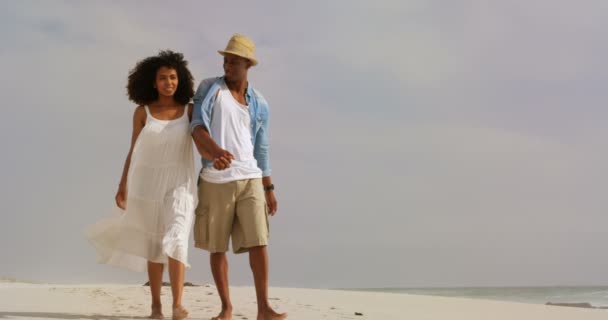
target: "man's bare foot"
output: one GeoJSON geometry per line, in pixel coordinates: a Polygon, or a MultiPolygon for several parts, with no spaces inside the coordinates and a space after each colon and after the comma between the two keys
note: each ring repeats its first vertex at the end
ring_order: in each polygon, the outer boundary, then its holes
{"type": "Polygon", "coordinates": [[[151,308],[151,315],[147,318],[154,319],[163,319],[164,317],[162,313],[162,306],[160,305],[152,305],[151,308]]]}
{"type": "Polygon", "coordinates": [[[280,320],[287,319],[287,313],[282,313],[280,314],[274,311],[272,308],[268,307],[264,312],[258,312],[257,320],[280,320]]]}
{"type": "Polygon", "coordinates": [[[188,317],[189,313],[182,305],[174,307],[173,308],[172,320],[180,320],[184,319],[188,317]]]}
{"type": "Polygon", "coordinates": [[[232,309],[223,309],[218,316],[212,318],[211,320],[232,320],[232,309]]]}

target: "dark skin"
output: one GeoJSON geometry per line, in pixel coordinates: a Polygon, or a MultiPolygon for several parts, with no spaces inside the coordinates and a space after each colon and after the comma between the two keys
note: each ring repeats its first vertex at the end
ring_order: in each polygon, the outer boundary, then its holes
{"type": "MultiPolygon", "coordinates": [[[[281,320],[287,318],[287,314],[274,312],[268,300],[268,255],[266,246],[249,247],[249,261],[254,278],[258,310],[257,320],[281,320]]],[[[252,65],[250,61],[236,55],[225,54],[223,66],[225,73],[225,82],[232,95],[240,104],[247,105],[245,96],[248,84],[247,77],[247,72],[252,65]]],[[[215,320],[227,320],[232,319],[232,305],[229,294],[228,273],[228,261],[224,252],[217,252],[210,255],[210,263],[214,279],[222,305],[222,309],[218,316],[211,318],[215,320]]],[[[207,131],[202,126],[198,126],[192,134],[196,144],[200,144],[202,149],[212,156],[206,159],[213,159],[215,169],[223,170],[229,167],[234,156],[221,148],[215,143],[207,131]]],[[[265,195],[270,215],[274,215],[277,211],[278,205],[273,190],[265,191],[265,195]]],[[[271,176],[261,178],[264,186],[272,184],[271,176]]]]}
{"type": "MultiPolygon", "coordinates": [[[[230,54],[225,54],[223,66],[225,73],[225,81],[231,93],[236,100],[243,105],[247,105],[245,96],[248,84],[247,77],[247,72],[251,66],[251,62],[244,58],[230,54]]],[[[193,131],[193,137],[200,154],[206,159],[213,160],[215,169],[220,170],[224,170],[230,167],[231,161],[236,158],[229,152],[218,146],[204,127],[200,126],[193,131]]],[[[269,215],[274,216],[278,210],[278,203],[273,190],[265,191],[266,200],[269,210],[269,215]]],[[[272,178],[270,176],[261,178],[264,186],[268,186],[272,184],[272,178]]]]}
{"type": "MultiPolygon", "coordinates": [[[[173,99],[178,83],[177,70],[165,66],[158,68],[153,86],[158,92],[158,99],[148,105],[152,117],[159,120],[172,120],[177,119],[183,116],[184,112],[188,112],[188,115],[191,120],[193,106],[189,105],[185,108],[173,99]]],[[[145,125],[147,116],[144,106],[139,106],[134,110],[133,121],[133,129],[131,139],[131,144],[127,158],[125,162],[121,179],[117,193],[115,198],[117,206],[125,211],[127,204],[127,178],[130,165],[132,152],[136,141],[145,125]]],[[[148,273],[152,298],[152,317],[157,318],[162,316],[161,299],[161,289],[164,265],[161,263],[155,263],[148,260],[148,273]]],[[[183,291],[184,275],[184,265],[180,262],[170,257],[169,260],[169,273],[172,285],[173,303],[174,308],[182,309],[181,300],[183,291]]]]}
{"type": "MultiPolygon", "coordinates": [[[[179,118],[183,115],[184,109],[172,98],[178,86],[178,78],[176,70],[166,67],[161,67],[157,72],[155,82],[152,86],[158,91],[159,95],[158,100],[153,102],[149,105],[149,109],[153,117],[160,120],[170,120],[179,118]]],[[[116,197],[116,202],[117,206],[124,210],[126,209],[126,185],[127,175],[129,170],[130,160],[134,145],[141,131],[145,125],[146,119],[146,114],[144,106],[140,106],[135,109],[133,120],[133,130],[131,140],[131,146],[124,166],[120,184],[116,197]]],[[[190,119],[192,112],[192,108],[190,105],[188,109],[190,119]]]]}

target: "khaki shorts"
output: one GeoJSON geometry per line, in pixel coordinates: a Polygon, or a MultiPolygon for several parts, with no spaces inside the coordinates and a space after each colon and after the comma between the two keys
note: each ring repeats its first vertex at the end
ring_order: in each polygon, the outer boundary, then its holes
{"type": "Polygon", "coordinates": [[[195,213],[194,235],[195,247],[214,253],[228,251],[229,240],[232,236],[232,245],[234,253],[245,253],[252,247],[268,245],[269,234],[268,210],[263,189],[262,181],[258,178],[234,181],[220,184],[211,183],[200,179],[198,190],[199,203],[195,213]]]}

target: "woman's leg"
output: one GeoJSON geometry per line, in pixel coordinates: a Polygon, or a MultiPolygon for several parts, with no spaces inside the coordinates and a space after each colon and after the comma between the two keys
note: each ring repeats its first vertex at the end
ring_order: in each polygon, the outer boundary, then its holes
{"type": "Polygon", "coordinates": [[[151,294],[152,300],[152,313],[151,318],[158,318],[159,315],[162,319],[162,316],[161,292],[162,286],[163,271],[164,265],[161,263],[156,263],[148,261],[148,274],[151,294]]]}
{"type": "Polygon", "coordinates": [[[188,313],[186,309],[181,305],[182,300],[182,296],[184,283],[184,279],[185,267],[183,263],[170,257],[169,258],[169,273],[171,284],[173,299],[173,319],[182,319],[187,317],[188,313]]]}
{"type": "Polygon", "coordinates": [[[173,307],[181,306],[181,301],[183,289],[184,281],[184,273],[185,267],[183,263],[170,257],[169,258],[169,272],[170,278],[173,297],[173,307]]]}

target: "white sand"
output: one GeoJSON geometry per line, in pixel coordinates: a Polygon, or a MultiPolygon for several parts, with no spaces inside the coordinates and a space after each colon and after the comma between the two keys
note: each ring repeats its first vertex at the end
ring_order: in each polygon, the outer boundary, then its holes
{"type": "MultiPolygon", "coordinates": [[[[532,319],[536,320],[549,319],[553,320],[570,319],[575,320],[608,319],[608,310],[585,309],[468,299],[362,292],[281,288],[271,288],[271,303],[280,311],[289,312],[289,319],[315,320],[320,319],[372,319],[376,320],[397,319],[433,320],[437,319],[488,320],[515,320],[532,319]],[[363,316],[356,316],[354,312],[361,312],[363,316]]],[[[0,319],[141,319],[149,314],[149,287],[134,285],[66,285],[32,284],[13,282],[0,282],[0,319]]],[[[191,319],[208,319],[219,312],[219,301],[214,286],[185,287],[184,304],[191,312],[191,319]]],[[[233,319],[256,319],[255,291],[250,287],[232,287],[231,292],[235,309],[233,319]]],[[[162,296],[164,307],[165,318],[170,319],[171,296],[169,287],[164,287],[162,296]]]]}

